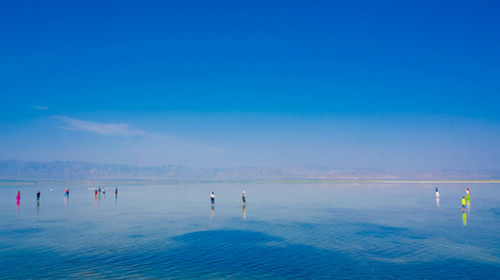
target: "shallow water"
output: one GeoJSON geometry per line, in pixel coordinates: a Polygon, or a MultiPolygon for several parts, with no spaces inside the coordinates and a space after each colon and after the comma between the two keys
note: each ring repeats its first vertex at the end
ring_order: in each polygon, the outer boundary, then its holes
{"type": "Polygon", "coordinates": [[[465,184],[438,184],[441,195],[438,208],[432,184],[392,184],[356,183],[328,184],[271,183],[179,183],[119,186],[118,198],[114,194],[114,184],[107,184],[107,194],[95,197],[90,185],[72,183],[69,199],[64,197],[64,186],[39,182],[29,186],[10,186],[6,182],[0,189],[0,278],[169,278],[224,278],[237,279],[270,278],[276,279],[317,278],[459,278],[491,279],[500,276],[500,184],[467,184],[471,189],[471,207],[463,216],[460,206],[465,190],[465,184]],[[209,196],[213,190],[216,196],[215,207],[211,208],[209,196]],[[245,189],[247,193],[247,206],[242,206],[241,193],[245,189]],[[38,207],[35,198],[37,190],[42,192],[38,207]],[[20,205],[16,205],[16,194],[21,190],[20,205]]]}

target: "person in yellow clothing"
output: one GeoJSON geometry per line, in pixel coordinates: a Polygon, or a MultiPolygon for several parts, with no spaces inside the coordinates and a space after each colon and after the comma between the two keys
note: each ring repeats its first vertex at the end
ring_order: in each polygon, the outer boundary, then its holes
{"type": "Polygon", "coordinates": [[[466,210],[466,202],[465,195],[462,199],[462,211],[465,212],[466,210]]]}

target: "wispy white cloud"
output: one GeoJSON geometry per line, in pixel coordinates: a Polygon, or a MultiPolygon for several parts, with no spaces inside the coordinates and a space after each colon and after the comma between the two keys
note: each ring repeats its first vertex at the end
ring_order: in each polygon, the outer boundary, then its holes
{"type": "Polygon", "coordinates": [[[77,119],[65,116],[55,116],[50,116],[59,122],[60,128],[67,130],[116,137],[111,141],[110,137],[93,137],[83,139],[73,134],[71,148],[54,146],[52,154],[61,153],[66,158],[88,161],[115,162],[136,165],[153,165],[176,164],[201,166],[213,164],[214,159],[219,159],[224,153],[224,149],[187,137],[166,134],[159,132],[142,130],[133,128],[127,123],[106,123],[77,119]]]}
{"type": "Polygon", "coordinates": [[[110,123],[104,123],[82,120],[72,118],[64,116],[52,116],[64,122],[66,126],[65,125],[64,129],[77,131],[84,131],[96,133],[102,135],[132,136],[148,134],[141,130],[131,129],[128,124],[124,123],[120,124],[110,123]]]}
{"type": "Polygon", "coordinates": [[[32,108],[35,110],[48,110],[49,108],[45,106],[42,106],[36,105],[32,108]]]}

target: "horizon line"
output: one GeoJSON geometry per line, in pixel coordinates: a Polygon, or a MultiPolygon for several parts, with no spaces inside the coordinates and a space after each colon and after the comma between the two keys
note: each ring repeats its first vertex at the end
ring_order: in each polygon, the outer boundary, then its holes
{"type": "Polygon", "coordinates": [[[270,183],[285,184],[308,183],[343,183],[347,184],[352,183],[368,183],[391,184],[403,183],[418,184],[427,184],[458,183],[481,184],[500,184],[500,179],[490,180],[335,180],[315,179],[297,180],[293,179],[287,180],[223,180],[190,180],[168,179],[86,179],[62,180],[52,179],[30,180],[14,179],[16,180],[0,179],[0,186],[10,186],[8,185],[23,186],[34,185],[38,182],[43,183],[62,184],[70,182],[82,184],[82,185],[111,182],[120,182],[125,185],[147,183],[147,182],[166,183],[201,183],[205,184],[216,183],[224,184],[233,183],[242,183],[255,184],[270,183]]]}

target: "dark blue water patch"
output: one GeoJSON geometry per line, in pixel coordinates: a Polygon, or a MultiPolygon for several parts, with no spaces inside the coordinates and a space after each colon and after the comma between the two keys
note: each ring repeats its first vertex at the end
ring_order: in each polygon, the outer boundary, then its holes
{"type": "Polygon", "coordinates": [[[345,269],[342,265],[344,258],[339,258],[335,252],[317,249],[311,246],[286,244],[282,238],[267,235],[261,232],[234,230],[218,230],[214,231],[204,231],[191,233],[171,238],[183,245],[177,249],[158,255],[158,261],[162,263],[168,263],[172,258],[176,258],[176,264],[182,271],[192,271],[194,263],[198,270],[218,272],[212,276],[225,278],[229,275],[236,277],[250,278],[267,275],[276,278],[299,278],[318,277],[327,270],[338,275],[345,269]],[[337,265],[333,266],[331,261],[337,259],[337,265]]]}
{"type": "Polygon", "coordinates": [[[131,234],[133,235],[128,235],[129,238],[134,239],[143,238],[146,236],[142,234],[131,234]]]}
{"type": "Polygon", "coordinates": [[[65,253],[53,251],[48,248],[19,251],[14,254],[3,255],[9,258],[8,266],[4,263],[0,277],[14,275],[18,278],[67,278],[71,276],[99,278],[181,278],[190,279],[197,278],[204,279],[208,278],[283,279],[329,279],[333,278],[346,279],[385,279],[390,278],[425,279],[438,277],[440,279],[493,279],[500,271],[500,266],[496,265],[453,259],[447,259],[429,262],[394,263],[363,258],[358,258],[338,251],[319,249],[312,246],[289,244],[283,238],[254,231],[230,230],[214,230],[193,232],[158,241],[144,246],[134,246],[124,243],[122,248],[113,246],[109,248],[96,246],[80,251],[65,253]],[[19,271],[18,267],[28,267],[19,271]]]}
{"type": "MultiPolygon", "coordinates": [[[[420,267],[421,271],[417,274],[427,277],[431,275],[426,267],[420,263],[404,264],[397,264],[381,261],[366,262],[360,259],[338,251],[318,249],[312,246],[286,244],[282,238],[267,235],[260,232],[233,230],[216,230],[191,233],[172,238],[183,244],[180,248],[166,252],[160,253],[155,256],[159,263],[168,263],[175,259],[175,266],[182,271],[192,272],[193,265],[203,271],[217,271],[216,277],[226,278],[228,275],[246,277],[250,275],[261,277],[265,275],[274,278],[364,278],[368,276],[376,278],[397,277],[408,277],[415,278],[415,273],[408,272],[415,266],[420,267]]],[[[455,260],[440,262],[445,270],[449,272],[449,263],[459,263],[455,260]]],[[[481,265],[471,263],[471,267],[481,267],[481,265]]],[[[459,275],[451,273],[455,277],[459,275]]]]}
{"type": "Polygon", "coordinates": [[[172,240],[189,244],[194,245],[212,246],[216,246],[222,243],[227,243],[231,242],[235,244],[240,244],[243,240],[245,244],[252,245],[275,241],[281,241],[283,238],[276,237],[272,237],[263,233],[259,232],[252,231],[234,230],[214,230],[212,231],[201,231],[189,233],[179,236],[172,237],[172,240]]]}
{"type": "Polygon", "coordinates": [[[319,226],[318,224],[308,223],[293,223],[292,225],[298,226],[299,227],[303,229],[303,230],[307,230],[310,231],[314,230],[319,226]]]}
{"type": "Polygon", "coordinates": [[[37,234],[43,232],[41,231],[43,230],[38,227],[28,227],[24,228],[16,228],[0,230],[0,237],[5,236],[16,236],[16,238],[21,238],[37,234]]]}
{"type": "Polygon", "coordinates": [[[356,231],[355,234],[365,237],[380,238],[395,238],[420,239],[427,239],[428,237],[425,233],[421,232],[410,231],[408,228],[387,226],[378,224],[368,223],[361,223],[353,225],[363,230],[356,231]]]}

